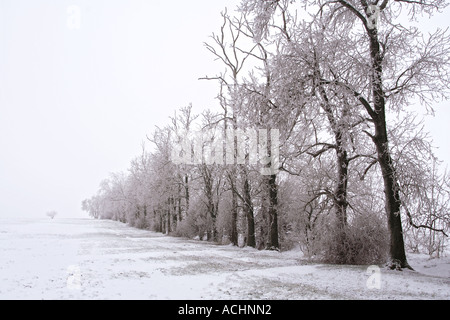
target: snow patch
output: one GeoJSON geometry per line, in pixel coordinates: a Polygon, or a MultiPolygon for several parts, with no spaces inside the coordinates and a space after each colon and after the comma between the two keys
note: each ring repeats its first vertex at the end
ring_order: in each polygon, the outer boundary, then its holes
{"type": "Polygon", "coordinates": [[[117,222],[85,219],[25,220],[1,220],[0,231],[0,299],[234,299],[450,299],[450,271],[448,258],[430,259],[422,255],[409,255],[409,262],[417,272],[380,269],[380,289],[367,287],[369,266],[346,266],[311,264],[296,250],[286,252],[260,251],[253,248],[237,248],[229,245],[221,246],[211,243],[170,237],[149,231],[135,229],[117,222]]]}

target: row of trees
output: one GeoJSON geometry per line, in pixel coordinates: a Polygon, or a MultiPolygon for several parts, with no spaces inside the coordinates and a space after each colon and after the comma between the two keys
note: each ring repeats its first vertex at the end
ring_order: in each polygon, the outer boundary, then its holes
{"type": "Polygon", "coordinates": [[[288,249],[298,244],[306,254],[336,263],[372,263],[387,259],[390,268],[408,268],[404,245],[415,251],[426,250],[431,254],[442,254],[450,222],[450,186],[448,175],[440,171],[429,139],[409,107],[415,98],[431,112],[433,103],[448,94],[449,84],[450,40],[447,33],[439,30],[425,37],[416,27],[398,23],[398,19],[414,18],[421,13],[432,13],[444,7],[444,1],[376,0],[297,1],[285,0],[244,0],[234,14],[221,13],[222,25],[205,46],[223,66],[223,73],[201,79],[218,83],[218,110],[207,110],[196,116],[191,106],[178,109],[166,127],[156,129],[148,139],[152,144],[152,152],[144,150],[133,160],[127,173],[115,174],[101,184],[98,194],[83,202],[83,208],[96,218],[113,219],[161,232],[265,249],[288,249]],[[256,138],[250,132],[259,132],[256,138]]]}

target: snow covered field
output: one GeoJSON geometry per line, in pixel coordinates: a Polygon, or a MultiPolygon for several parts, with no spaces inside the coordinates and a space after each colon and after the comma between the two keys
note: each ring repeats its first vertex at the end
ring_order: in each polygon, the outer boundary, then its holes
{"type": "Polygon", "coordinates": [[[301,258],[301,252],[293,251],[280,253],[237,248],[170,237],[147,231],[132,228],[118,222],[83,219],[12,220],[0,219],[0,299],[227,299],[445,299],[450,300],[450,258],[428,260],[424,255],[409,255],[410,264],[418,271],[393,271],[381,269],[380,273],[370,274],[367,270],[368,266],[340,266],[312,264],[301,258]]]}

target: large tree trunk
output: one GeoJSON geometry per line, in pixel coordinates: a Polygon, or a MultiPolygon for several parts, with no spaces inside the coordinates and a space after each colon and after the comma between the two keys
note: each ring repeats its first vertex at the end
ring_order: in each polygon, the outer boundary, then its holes
{"type": "Polygon", "coordinates": [[[380,45],[376,28],[368,29],[368,33],[370,41],[370,51],[372,62],[372,79],[371,83],[374,102],[374,112],[371,116],[374,122],[375,128],[375,134],[372,138],[376,146],[378,160],[381,170],[384,184],[385,200],[385,208],[387,216],[389,233],[390,233],[390,260],[387,265],[391,268],[411,268],[407,262],[404,245],[402,226],[400,212],[401,202],[399,194],[399,188],[388,144],[385,105],[385,96],[382,84],[382,66],[383,58],[380,49],[380,45]]]}
{"type": "Polygon", "coordinates": [[[243,173],[244,178],[243,187],[244,209],[245,214],[247,219],[247,246],[255,248],[256,247],[255,230],[255,225],[253,205],[252,203],[251,196],[250,186],[247,174],[246,168],[243,168],[243,173]]]}
{"type": "MultiPolygon", "coordinates": [[[[336,155],[337,175],[336,187],[335,187],[333,203],[335,213],[337,217],[337,228],[341,231],[342,241],[345,241],[345,229],[347,225],[347,212],[348,202],[347,198],[348,178],[348,167],[349,163],[348,154],[344,144],[344,129],[334,115],[328,96],[324,88],[320,85],[319,91],[324,101],[322,107],[326,114],[332,130],[334,134],[336,155]]],[[[320,74],[318,66],[317,69],[317,75],[320,80],[320,74]]],[[[342,116],[348,114],[347,110],[343,110],[342,116]]]]}
{"type": "Polygon", "coordinates": [[[190,195],[189,192],[189,178],[187,174],[186,173],[184,180],[185,198],[185,204],[186,202],[185,208],[185,210],[186,216],[189,210],[190,195]]]}
{"type": "Polygon", "coordinates": [[[177,201],[177,205],[178,217],[178,222],[181,222],[183,218],[182,216],[182,212],[181,197],[179,197],[177,201]]]}
{"type": "Polygon", "coordinates": [[[173,221],[172,222],[172,230],[176,231],[178,219],[177,216],[177,207],[176,203],[177,203],[174,196],[171,197],[172,211],[172,217],[173,221]]]}
{"type": "Polygon", "coordinates": [[[217,241],[216,220],[216,214],[217,208],[216,204],[214,200],[212,173],[208,170],[207,165],[203,164],[202,167],[202,172],[204,183],[204,190],[207,202],[206,203],[208,215],[211,220],[211,225],[209,229],[208,227],[207,234],[207,240],[217,241]]]}
{"type": "MultiPolygon", "coordinates": [[[[238,209],[238,201],[236,192],[233,188],[232,193],[232,206],[231,210],[232,210],[231,232],[231,236],[230,240],[231,242],[234,246],[238,246],[238,233],[237,229],[238,209]]],[[[230,179],[232,179],[231,176],[230,179]]]]}
{"type": "Polygon", "coordinates": [[[238,246],[239,245],[238,240],[238,228],[237,224],[238,218],[238,199],[239,195],[237,190],[236,189],[236,171],[234,167],[229,170],[228,172],[228,180],[230,184],[231,188],[232,203],[231,212],[231,230],[230,241],[234,246],[238,246]]]}
{"type": "MultiPolygon", "coordinates": [[[[319,91],[321,96],[324,101],[322,107],[326,114],[332,130],[334,134],[337,172],[336,183],[334,192],[333,205],[334,211],[337,219],[336,228],[337,236],[336,241],[338,242],[336,254],[338,258],[338,263],[346,263],[349,252],[347,246],[345,245],[347,241],[347,213],[348,201],[347,197],[348,179],[348,167],[349,163],[348,154],[344,142],[345,127],[340,125],[339,121],[335,116],[326,92],[324,87],[319,86],[319,91]]],[[[319,66],[317,66],[316,71],[318,79],[321,79],[319,66]]],[[[345,119],[345,115],[349,112],[345,108],[342,113],[341,117],[345,119]]]]}
{"type": "Polygon", "coordinates": [[[161,225],[160,229],[162,233],[165,233],[166,231],[166,220],[164,214],[165,210],[162,208],[160,211],[160,227],[161,225]]]}
{"type": "Polygon", "coordinates": [[[279,250],[278,227],[278,187],[276,183],[276,176],[277,175],[273,174],[267,177],[267,182],[269,198],[268,197],[269,203],[268,213],[269,223],[269,230],[268,238],[267,249],[272,250],[279,250]]]}
{"type": "Polygon", "coordinates": [[[338,227],[342,230],[346,228],[347,224],[347,214],[348,202],[347,198],[348,176],[348,167],[349,163],[347,151],[345,149],[342,145],[342,134],[343,133],[339,132],[337,140],[337,151],[336,149],[337,157],[337,182],[335,191],[335,195],[334,204],[337,217],[338,221],[338,227]]]}
{"type": "MultiPolygon", "coordinates": [[[[238,192],[236,188],[236,168],[234,164],[236,164],[238,146],[237,141],[237,137],[233,135],[233,158],[234,160],[231,172],[229,172],[229,180],[231,185],[232,199],[232,210],[231,233],[231,243],[235,246],[239,246],[238,229],[238,192]]],[[[237,129],[237,120],[234,113],[235,107],[233,104],[233,116],[232,121],[234,133],[237,129]]],[[[224,132],[224,136],[227,136],[228,132],[228,124],[226,119],[225,121],[224,132]]],[[[226,164],[226,148],[224,145],[224,161],[226,164]]],[[[225,117],[227,116],[227,112],[225,109],[225,117]]]]}
{"type": "Polygon", "coordinates": [[[388,226],[390,237],[390,260],[387,265],[392,269],[397,268],[411,268],[408,263],[406,257],[404,245],[403,234],[400,211],[401,203],[398,184],[395,174],[395,170],[393,166],[388,146],[388,142],[387,135],[382,131],[385,131],[385,125],[382,122],[375,127],[381,127],[376,132],[375,138],[379,164],[381,169],[384,184],[385,200],[385,206],[388,222],[388,226]]]}
{"type": "Polygon", "coordinates": [[[160,214],[154,209],[153,210],[153,217],[155,222],[154,231],[159,232],[161,232],[162,228],[162,223],[160,214]]]}
{"type": "Polygon", "coordinates": [[[347,241],[347,211],[348,203],[347,196],[348,174],[348,166],[349,162],[346,150],[342,146],[342,142],[341,138],[336,139],[337,145],[336,154],[337,152],[337,178],[336,187],[334,193],[334,199],[333,203],[337,220],[337,241],[339,241],[337,248],[338,263],[348,263],[349,249],[346,245],[347,241]]]}
{"type": "Polygon", "coordinates": [[[178,188],[177,203],[176,208],[177,206],[177,223],[182,221],[183,217],[182,216],[182,206],[181,202],[182,196],[182,188],[181,184],[178,184],[178,188]]]}
{"type": "Polygon", "coordinates": [[[171,229],[171,223],[170,225],[171,215],[171,207],[170,196],[167,201],[167,225],[166,234],[169,234],[171,229]]]}

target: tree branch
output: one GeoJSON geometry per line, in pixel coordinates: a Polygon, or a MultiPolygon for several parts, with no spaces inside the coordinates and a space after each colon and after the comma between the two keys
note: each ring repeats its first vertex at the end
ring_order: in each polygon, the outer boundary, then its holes
{"type": "Polygon", "coordinates": [[[361,177],[360,178],[361,181],[365,179],[365,177],[371,168],[377,163],[378,163],[378,160],[376,159],[374,159],[364,171],[361,177]]]}
{"type": "Polygon", "coordinates": [[[368,29],[367,21],[365,17],[354,7],[351,4],[344,0],[338,0],[339,3],[350,10],[353,13],[361,20],[365,28],[368,29]]]}
{"type": "Polygon", "coordinates": [[[417,229],[421,228],[425,228],[436,232],[441,232],[444,236],[448,237],[448,234],[443,230],[445,229],[437,229],[432,227],[428,225],[420,224],[421,225],[416,225],[413,221],[412,216],[407,206],[402,201],[402,206],[404,207],[406,214],[407,215],[409,224],[413,227],[417,229]]]}

